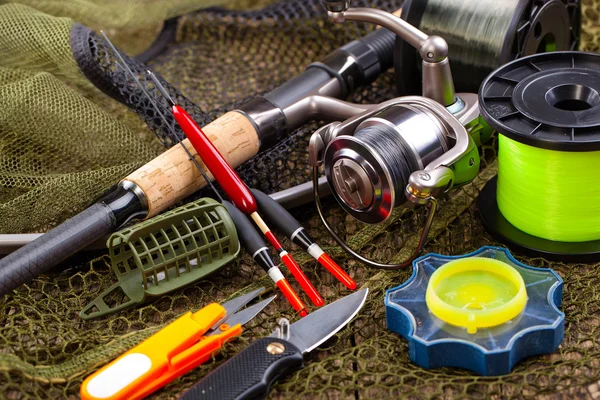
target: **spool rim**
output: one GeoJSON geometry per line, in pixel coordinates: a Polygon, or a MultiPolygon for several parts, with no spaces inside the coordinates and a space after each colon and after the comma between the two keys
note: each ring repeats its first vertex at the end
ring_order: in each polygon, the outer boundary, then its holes
{"type": "Polygon", "coordinates": [[[584,242],[557,242],[530,235],[520,230],[510,223],[501,213],[498,206],[496,197],[497,175],[485,185],[477,200],[479,213],[485,227],[496,239],[510,247],[532,256],[541,256],[549,260],[586,263],[600,260],[600,240],[584,242]]]}
{"type": "MultiPolygon", "coordinates": [[[[492,72],[483,82],[478,95],[481,114],[488,124],[495,130],[515,141],[539,148],[562,151],[595,151],[600,149],[600,54],[572,51],[564,51],[531,55],[508,63],[492,72]],[[568,109],[550,105],[549,92],[565,85],[578,85],[595,92],[596,100],[586,109],[568,109]],[[557,122],[556,118],[563,118],[563,122],[557,122]],[[527,74],[521,79],[516,77],[527,74]],[[557,64],[554,68],[551,63],[557,64]]],[[[578,101],[583,99],[576,97],[561,100],[578,101]]]]}
{"type": "Polygon", "coordinates": [[[593,75],[587,69],[575,68],[567,71],[558,71],[552,75],[542,72],[534,74],[523,80],[516,86],[513,95],[513,102],[516,108],[525,116],[532,120],[548,125],[565,128],[575,127],[580,128],[592,128],[600,126],[600,75],[593,75]]]}
{"type": "Polygon", "coordinates": [[[443,321],[452,325],[467,328],[468,333],[473,334],[480,328],[487,328],[501,325],[517,317],[524,309],[527,303],[527,293],[523,278],[515,268],[502,261],[485,257],[470,257],[453,260],[439,267],[430,277],[426,291],[426,302],[429,309],[435,316],[443,321]],[[440,282],[464,272],[478,272],[480,275],[475,285],[469,285],[461,288],[473,299],[477,297],[473,291],[484,291],[486,287],[493,286],[492,277],[497,278],[499,276],[503,278],[502,285],[518,289],[516,293],[509,299],[492,308],[486,309],[478,303],[471,304],[471,308],[468,303],[461,307],[450,304],[442,299],[438,293],[440,282]]]}
{"type": "MultiPolygon", "coordinates": [[[[513,49],[516,37],[518,34],[518,30],[520,23],[525,17],[525,12],[528,7],[528,0],[521,0],[517,5],[508,29],[508,35],[504,39],[502,50],[497,61],[498,65],[501,65],[513,59],[514,59],[513,49]]],[[[529,28],[525,36],[529,37],[529,28]]],[[[537,16],[533,16],[534,20],[537,16]]],[[[517,52],[517,57],[519,56],[517,52]]]]}
{"type": "Polygon", "coordinates": [[[525,54],[536,54],[543,53],[547,51],[539,51],[544,39],[550,34],[554,37],[555,45],[554,52],[557,49],[572,50],[571,41],[577,40],[572,35],[572,26],[567,4],[560,0],[550,1],[540,5],[530,5],[528,1],[524,0],[519,3],[508,30],[510,34],[506,36],[502,47],[502,51],[497,61],[499,66],[517,58],[521,57],[525,54]],[[536,29],[541,20],[550,19],[561,19],[566,18],[566,24],[570,27],[568,32],[557,29],[552,30],[552,28],[557,28],[556,24],[551,24],[549,20],[547,24],[539,25],[547,29],[547,32],[542,31],[536,34],[536,29]],[[520,23],[527,17],[523,16],[530,7],[539,7],[534,14],[531,14],[533,10],[529,11],[530,17],[528,20],[530,26],[526,33],[522,36],[522,42],[519,43],[518,32],[520,23]],[[554,14],[547,12],[551,7],[555,8],[560,7],[554,14]],[[521,48],[513,49],[515,43],[521,44],[521,48]],[[535,45],[536,50],[529,49],[527,48],[535,45]],[[563,37],[555,37],[560,33],[563,37]]]}

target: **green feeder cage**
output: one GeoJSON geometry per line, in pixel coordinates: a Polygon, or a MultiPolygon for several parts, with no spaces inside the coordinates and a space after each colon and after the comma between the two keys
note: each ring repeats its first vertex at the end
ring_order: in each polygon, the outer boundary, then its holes
{"type": "Polygon", "coordinates": [[[212,199],[203,198],[113,234],[107,241],[112,268],[118,279],[116,283],[104,291],[80,312],[80,316],[86,320],[102,316],[128,308],[172,291],[196,281],[214,272],[236,258],[240,250],[240,245],[234,224],[224,206],[212,199]]]}

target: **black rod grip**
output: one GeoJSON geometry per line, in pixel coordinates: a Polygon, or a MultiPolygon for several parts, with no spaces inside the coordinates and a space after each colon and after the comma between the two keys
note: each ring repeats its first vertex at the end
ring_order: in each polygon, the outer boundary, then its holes
{"type": "Polygon", "coordinates": [[[254,196],[261,211],[272,224],[278,229],[284,233],[287,237],[291,238],[292,234],[302,227],[298,221],[283,207],[269,196],[257,189],[250,189],[254,196]]]}
{"type": "MultiPolygon", "coordinates": [[[[393,63],[393,58],[396,35],[392,32],[385,28],[379,28],[360,39],[358,41],[368,46],[376,55],[379,62],[380,70],[382,72],[392,67],[393,63]]],[[[372,79],[377,77],[375,75],[372,79]]]]}
{"type": "Polygon", "coordinates": [[[29,282],[37,276],[50,270],[59,263],[104,235],[108,234],[116,228],[117,223],[113,211],[106,205],[102,203],[97,203],[31,242],[0,260],[0,295],[5,295],[19,286],[29,282]]]}
{"type": "Polygon", "coordinates": [[[268,395],[271,385],[282,375],[302,367],[303,363],[302,352],[290,342],[272,337],[265,337],[257,340],[235,356],[224,363],[183,394],[180,399],[191,400],[201,399],[206,400],[237,400],[262,398],[268,395]]]}

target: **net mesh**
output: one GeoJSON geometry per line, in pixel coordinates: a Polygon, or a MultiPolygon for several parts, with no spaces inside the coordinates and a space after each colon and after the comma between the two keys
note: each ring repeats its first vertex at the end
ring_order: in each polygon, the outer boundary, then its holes
{"type": "MultiPolygon", "coordinates": [[[[218,2],[176,1],[156,12],[157,2],[23,2],[0,5],[0,227],[0,233],[45,231],[89,205],[106,189],[164,149],[135,111],[137,99],[121,104],[99,90],[80,71],[72,55],[69,37],[74,21],[106,31],[120,48],[132,54],[145,48],[160,29],[162,19],[181,14],[175,42],[148,65],[173,85],[194,107],[194,116],[206,120],[218,117],[242,99],[272,89],[339,46],[366,32],[367,26],[359,24],[330,25],[318,1],[287,1],[268,6],[273,1],[229,2],[228,8],[267,7],[256,11],[190,10],[218,2]]],[[[564,264],[517,256],[522,261],[537,267],[553,267],[564,279],[565,340],[557,352],[519,363],[510,375],[498,377],[478,377],[466,371],[454,369],[424,370],[409,362],[407,341],[386,330],[383,291],[408,279],[411,270],[377,272],[347,258],[322,229],[312,205],[293,212],[325,250],[349,270],[359,285],[372,289],[367,302],[356,321],[307,357],[305,368],[280,381],[273,389],[271,398],[567,398],[600,396],[600,318],[597,265],[564,264]]],[[[271,281],[246,256],[212,276],[141,307],[85,323],[77,316],[80,310],[114,281],[105,252],[81,253],[48,275],[41,276],[0,300],[0,389],[6,398],[77,398],[80,384],[87,375],[185,312],[198,309],[212,301],[222,301],[261,286],[272,287],[271,281]]],[[[479,223],[475,201],[482,186],[496,174],[496,144],[490,143],[482,148],[482,170],[477,179],[442,202],[426,250],[446,254],[461,254],[495,242],[479,223]]],[[[328,219],[353,247],[382,262],[401,261],[413,251],[425,210],[397,211],[387,223],[370,227],[352,220],[331,199],[324,202],[328,219]]],[[[306,145],[318,123],[307,124],[271,150],[260,154],[239,169],[249,185],[271,192],[308,180],[306,145]]],[[[248,325],[240,339],[226,345],[219,356],[155,393],[154,398],[173,398],[253,340],[271,332],[278,317],[296,319],[284,299],[279,298],[248,325]]],[[[296,246],[283,241],[328,303],[347,293],[336,280],[296,246]]],[[[600,51],[599,0],[583,0],[582,50],[600,51]]],[[[350,98],[358,102],[378,102],[394,96],[393,74],[389,72],[350,98]]],[[[366,1],[361,3],[393,10],[401,1],[366,1]]],[[[100,66],[106,74],[111,60],[100,66]]]]}

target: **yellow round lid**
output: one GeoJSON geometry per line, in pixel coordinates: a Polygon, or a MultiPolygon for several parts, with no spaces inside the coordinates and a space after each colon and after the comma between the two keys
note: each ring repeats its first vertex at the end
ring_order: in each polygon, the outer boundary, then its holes
{"type": "Polygon", "coordinates": [[[525,285],[522,277],[516,269],[506,263],[495,259],[480,257],[470,257],[451,261],[438,268],[430,277],[426,293],[426,303],[430,311],[437,317],[443,321],[456,326],[467,328],[467,333],[474,334],[478,328],[485,328],[500,325],[518,316],[526,306],[527,296],[525,285]]]}

